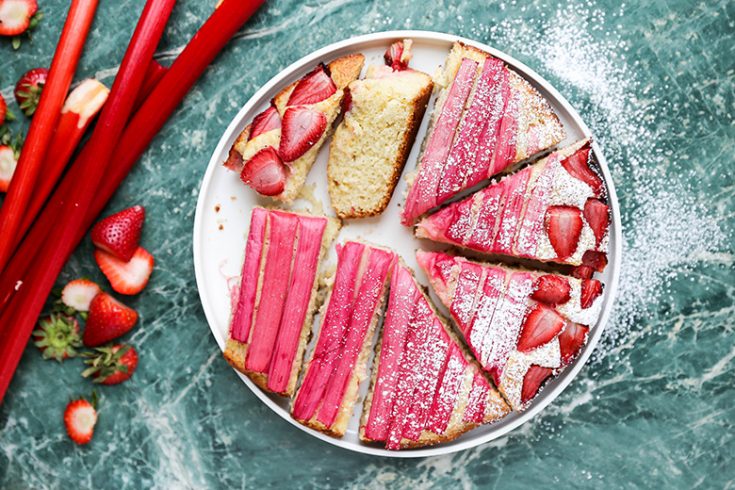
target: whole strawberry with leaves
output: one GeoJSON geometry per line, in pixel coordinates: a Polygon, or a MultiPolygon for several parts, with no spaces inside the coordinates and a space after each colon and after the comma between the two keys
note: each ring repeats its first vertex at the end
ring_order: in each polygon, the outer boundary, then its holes
{"type": "Polygon", "coordinates": [[[87,358],[85,362],[89,367],[82,372],[82,376],[86,378],[91,377],[94,382],[106,385],[111,385],[118,384],[130,379],[137,367],[138,361],[138,356],[135,348],[128,344],[114,344],[116,345],[95,348],[93,351],[84,354],[87,358]]]}

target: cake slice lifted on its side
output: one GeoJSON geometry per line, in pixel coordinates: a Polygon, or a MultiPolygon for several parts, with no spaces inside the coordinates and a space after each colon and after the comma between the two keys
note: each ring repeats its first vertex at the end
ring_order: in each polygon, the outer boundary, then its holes
{"type": "Polygon", "coordinates": [[[575,277],[589,278],[595,271],[602,271],[607,264],[608,235],[610,218],[603,181],[590,164],[590,140],[583,140],[551,154],[547,157],[500,180],[462,200],[453,203],[422,220],[416,227],[416,236],[463,247],[488,254],[497,254],[576,266],[575,277]]]}
{"type": "Polygon", "coordinates": [[[457,42],[450,51],[443,70],[435,80],[435,85],[439,90],[430,127],[424,142],[416,173],[410,186],[402,216],[402,223],[410,225],[427,212],[447,201],[462,191],[476,185],[486,179],[511,169],[517,164],[561,142],[566,137],[562,125],[548,103],[531,84],[500,60],[476,48],[457,42]]]}
{"type": "Polygon", "coordinates": [[[288,396],[293,394],[311,329],[313,315],[316,308],[319,263],[329,245],[334,239],[339,229],[339,222],[331,218],[254,207],[252,211],[240,286],[233,293],[233,304],[230,329],[224,353],[225,359],[236,369],[245,374],[264,390],[288,396]]]}
{"type": "Polygon", "coordinates": [[[373,335],[380,316],[392,269],[396,256],[392,251],[358,242],[351,241],[337,247],[338,259],[337,268],[329,297],[322,311],[321,326],[313,353],[306,366],[304,375],[291,407],[292,416],[305,425],[337,437],[343,437],[357,400],[359,384],[366,378],[367,364],[371,350],[373,335]]]}
{"type": "Polygon", "coordinates": [[[239,173],[241,180],[260,194],[284,202],[291,202],[296,198],[317,158],[318,152],[332,131],[333,124],[341,110],[346,86],[360,75],[364,61],[363,54],[354,54],[339,58],[326,65],[320,64],[299,80],[286,87],[275,96],[266,110],[254,117],[253,121],[240,134],[231,148],[225,166],[239,173]]]}
{"type": "Polygon", "coordinates": [[[590,327],[596,324],[602,305],[602,283],[593,279],[579,279],[556,274],[529,271],[498,265],[483,264],[441,252],[417,251],[417,259],[441,301],[448,309],[475,357],[491,376],[514,410],[521,410],[537,393],[541,385],[573,360],[585,343],[590,327]]]}
{"type": "Polygon", "coordinates": [[[480,424],[489,423],[504,417],[510,410],[507,404],[485,376],[435,310],[407,267],[397,261],[392,274],[389,299],[369,393],[363,408],[359,437],[364,441],[381,442],[390,450],[425,446],[451,440],[480,424]]]}
{"type": "Polygon", "coordinates": [[[343,121],[336,130],[330,146],[330,152],[327,170],[331,204],[340,218],[359,218],[378,215],[383,212],[389,202],[412,147],[433,87],[432,78],[425,73],[408,68],[411,40],[395,42],[386,52],[385,59],[387,66],[372,65],[368,67],[365,78],[351,82],[348,88],[347,102],[343,121]]]}

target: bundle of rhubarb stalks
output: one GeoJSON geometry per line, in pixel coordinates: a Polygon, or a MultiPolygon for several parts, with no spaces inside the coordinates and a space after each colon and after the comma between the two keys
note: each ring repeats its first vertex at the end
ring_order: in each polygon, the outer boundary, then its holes
{"type": "Polygon", "coordinates": [[[98,6],[99,0],[72,0],[44,87],[7,194],[0,210],[0,402],[4,397],[23,351],[57,277],[76,246],[144,151],[200,76],[228,41],[262,4],[264,0],[223,0],[169,67],[164,69],[152,58],[177,0],[147,0],[109,93],[95,82],[84,82],[69,94],[78,62],[98,6]],[[83,134],[98,111],[99,115],[87,143],[79,147],[83,134]]]}

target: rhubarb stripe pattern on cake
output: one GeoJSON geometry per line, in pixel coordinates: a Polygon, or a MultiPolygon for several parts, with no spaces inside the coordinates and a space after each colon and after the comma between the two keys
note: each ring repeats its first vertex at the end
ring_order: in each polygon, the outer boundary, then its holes
{"type": "Polygon", "coordinates": [[[252,122],[241,132],[231,148],[224,166],[240,174],[241,180],[260,194],[288,204],[297,197],[322,146],[331,133],[333,124],[341,111],[345,90],[349,83],[358,78],[364,63],[364,55],[353,54],[336,59],[326,65],[320,64],[300,79],[283,89],[275,96],[266,110],[254,117],[252,122]]]}
{"type": "Polygon", "coordinates": [[[379,319],[396,256],[392,251],[358,242],[351,241],[337,247],[338,264],[330,294],[322,314],[322,320],[314,351],[306,366],[303,379],[292,404],[292,416],[303,424],[337,437],[343,436],[357,400],[359,384],[366,378],[367,365],[375,329],[379,319]]]}
{"type": "Polygon", "coordinates": [[[578,277],[590,277],[594,271],[602,271],[606,267],[610,217],[603,182],[590,163],[590,144],[587,139],[567,147],[494,183],[462,200],[453,203],[419,222],[415,230],[416,236],[463,247],[488,254],[499,254],[575,266],[578,277]]]}
{"type": "Polygon", "coordinates": [[[316,303],[319,263],[328,246],[335,237],[339,227],[337,221],[321,216],[314,216],[255,207],[252,212],[240,285],[233,296],[233,309],[229,334],[224,355],[231,365],[249,377],[264,390],[288,396],[293,394],[309,334],[316,303]]]}
{"type": "Polygon", "coordinates": [[[476,48],[457,42],[453,47],[435,84],[439,91],[430,126],[402,214],[402,223],[412,225],[418,218],[466,189],[470,188],[559,143],[566,136],[563,127],[548,103],[531,84],[501,61],[476,48]]]}
{"type": "Polygon", "coordinates": [[[543,383],[573,361],[586,341],[590,328],[596,324],[602,307],[602,284],[595,279],[581,279],[550,273],[524,270],[475,262],[462,257],[439,252],[417,251],[417,260],[429,279],[432,287],[441,301],[447,308],[470,349],[485,371],[489,374],[514,410],[522,410],[537,393],[543,383]]]}
{"type": "Polygon", "coordinates": [[[377,351],[370,390],[363,408],[360,431],[362,441],[379,442],[392,450],[430,445],[453,439],[478,425],[495,421],[505,416],[511,410],[488,379],[481,373],[478,365],[464,351],[458,340],[439,316],[407,267],[396,261],[391,279],[390,294],[381,339],[377,351]]]}

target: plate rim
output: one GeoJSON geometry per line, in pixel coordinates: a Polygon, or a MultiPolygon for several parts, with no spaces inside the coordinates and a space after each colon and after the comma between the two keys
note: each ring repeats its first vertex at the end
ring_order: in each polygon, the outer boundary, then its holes
{"type": "MultiPolygon", "coordinates": [[[[574,107],[548,81],[526,65],[509,54],[480,42],[454,34],[425,30],[390,30],[371,33],[331,43],[300,58],[278,72],[252,95],[232,119],[218,141],[199,186],[193,229],[193,244],[192,248],[196,285],[201,305],[211,332],[220,349],[224,349],[224,343],[213,325],[215,321],[211,305],[205,296],[200,240],[203,235],[203,220],[206,192],[216,168],[222,161],[221,156],[234,136],[235,131],[245,117],[266,93],[299,70],[325,58],[336,51],[348,48],[358,49],[358,45],[393,39],[410,38],[427,42],[452,43],[458,41],[479,48],[504,61],[531,83],[544,88],[568,114],[586,137],[592,137],[591,131],[574,107]]],[[[611,280],[606,284],[607,294],[597,324],[580,357],[558,378],[552,390],[544,390],[544,396],[513,420],[494,431],[459,443],[399,451],[391,451],[375,446],[362,445],[332,437],[305,426],[294,419],[272,400],[246,376],[231,368],[256,396],[278,415],[303,431],[329,444],[363,454],[397,458],[416,458],[450,454],[481,445],[506,435],[539,414],[564,391],[585,365],[598,343],[610,317],[616,299],[622,260],[622,226],[618,199],[613,180],[605,158],[597,141],[592,139],[592,148],[606,183],[613,224],[613,249],[610,253],[611,280]]]]}

